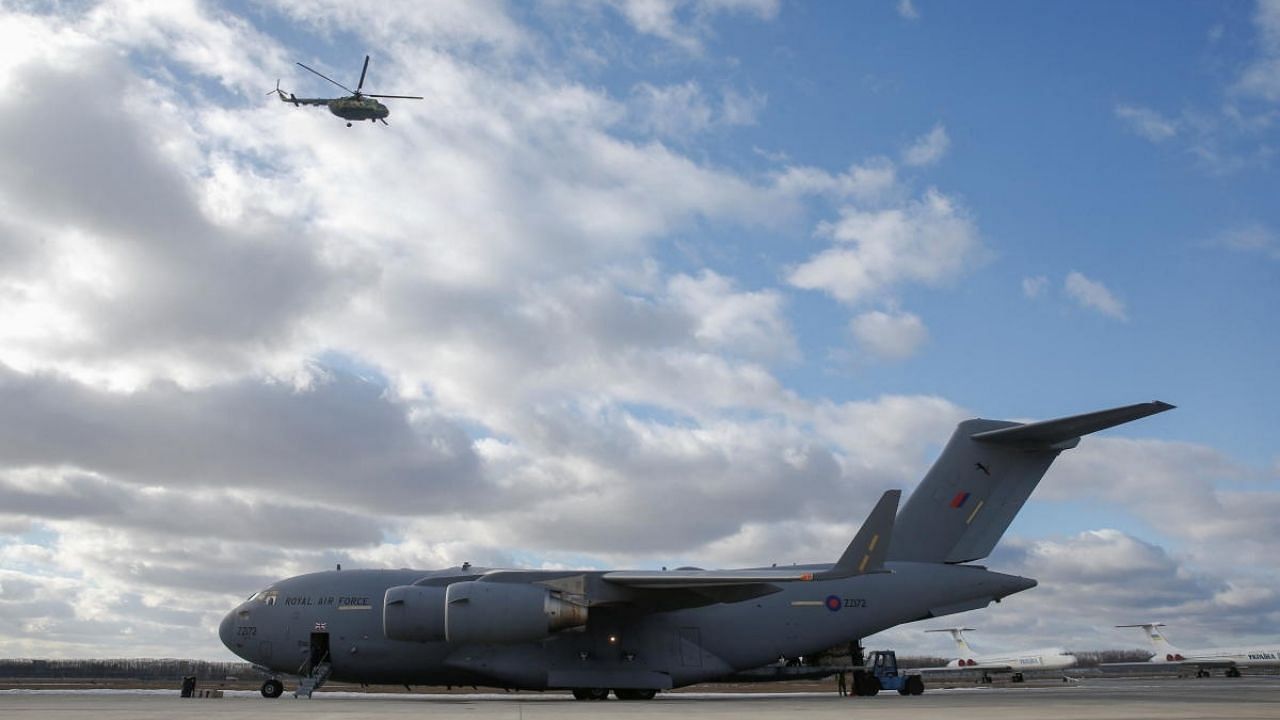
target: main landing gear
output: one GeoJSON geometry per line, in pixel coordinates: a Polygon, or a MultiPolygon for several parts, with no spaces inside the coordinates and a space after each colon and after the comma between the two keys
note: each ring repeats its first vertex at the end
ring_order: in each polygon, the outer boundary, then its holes
{"type": "Polygon", "coordinates": [[[282,682],[275,678],[272,678],[265,681],[262,685],[260,690],[261,694],[264,698],[277,698],[281,696],[285,687],[282,682]]]}

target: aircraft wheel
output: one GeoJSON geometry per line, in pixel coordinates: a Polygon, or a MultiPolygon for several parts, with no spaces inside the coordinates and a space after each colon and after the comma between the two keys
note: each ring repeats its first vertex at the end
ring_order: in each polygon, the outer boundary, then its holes
{"type": "Polygon", "coordinates": [[[572,690],[572,694],[575,700],[583,701],[591,699],[589,690],[580,688],[576,688],[572,690]]]}
{"type": "Polygon", "coordinates": [[[618,700],[651,700],[656,696],[657,691],[652,689],[614,689],[614,693],[618,700]]]}
{"type": "Polygon", "coordinates": [[[1230,677],[1237,678],[1242,676],[1239,669],[1233,667],[1226,670],[1225,675],[1226,677],[1230,677]]]}
{"type": "Polygon", "coordinates": [[[897,690],[898,694],[905,696],[910,695],[909,691],[905,685],[897,690]]]}
{"type": "Polygon", "coordinates": [[[1011,682],[1016,683],[1022,683],[1025,679],[1022,673],[1013,673],[1011,677],[1011,682]]]}
{"type": "Polygon", "coordinates": [[[352,123],[348,122],[345,124],[347,125],[345,126],[349,128],[352,127],[352,123]]]}
{"type": "Polygon", "coordinates": [[[922,677],[919,675],[911,675],[906,679],[905,687],[910,695],[921,695],[924,691],[924,683],[922,677]]]}
{"type": "Polygon", "coordinates": [[[278,679],[272,678],[263,683],[260,690],[261,694],[264,698],[269,698],[273,699],[281,696],[283,692],[284,688],[283,684],[278,679]]]}
{"type": "Polygon", "coordinates": [[[607,699],[609,692],[608,688],[576,688],[572,690],[573,697],[577,700],[585,700],[594,701],[607,699]]]}

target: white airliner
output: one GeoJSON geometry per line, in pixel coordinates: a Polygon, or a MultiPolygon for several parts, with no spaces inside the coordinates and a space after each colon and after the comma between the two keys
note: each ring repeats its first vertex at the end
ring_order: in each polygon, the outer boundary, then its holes
{"type": "Polygon", "coordinates": [[[1253,646],[1249,647],[1235,646],[1183,650],[1172,645],[1159,630],[1163,622],[1115,626],[1122,628],[1134,627],[1143,629],[1155,653],[1146,663],[1106,663],[1103,667],[1140,666],[1152,663],[1177,665],[1197,668],[1196,677],[1210,677],[1210,668],[1225,668],[1226,677],[1240,677],[1240,668],[1280,666],[1280,643],[1270,646],[1253,646]]]}
{"type": "Polygon", "coordinates": [[[1023,672],[1065,669],[1077,665],[1077,658],[1060,648],[1048,648],[997,654],[980,654],[975,652],[964,639],[963,632],[975,630],[971,628],[956,627],[930,630],[924,632],[949,632],[956,643],[959,655],[944,667],[920,669],[921,673],[934,673],[966,671],[982,671],[982,682],[991,682],[991,673],[1012,673],[1012,682],[1023,682],[1023,672]]]}

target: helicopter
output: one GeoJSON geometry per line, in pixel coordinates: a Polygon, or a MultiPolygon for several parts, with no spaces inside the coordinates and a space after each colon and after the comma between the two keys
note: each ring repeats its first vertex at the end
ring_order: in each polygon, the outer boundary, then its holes
{"type": "Polygon", "coordinates": [[[275,89],[266,94],[277,94],[283,102],[290,103],[295,106],[308,105],[327,106],[331,113],[347,121],[346,126],[352,128],[352,121],[368,120],[372,122],[381,121],[384,125],[388,124],[385,119],[389,114],[389,109],[374,98],[425,99],[421,96],[386,95],[363,93],[362,89],[371,56],[366,55],[360,78],[357,87],[354,91],[302,63],[296,63],[301,67],[350,93],[350,96],[338,98],[298,98],[292,93],[287,93],[280,88],[278,80],[275,89]]]}

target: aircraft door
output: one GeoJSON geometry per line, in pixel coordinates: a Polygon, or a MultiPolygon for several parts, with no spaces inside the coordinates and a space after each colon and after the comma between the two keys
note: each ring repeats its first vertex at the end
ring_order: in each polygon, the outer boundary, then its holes
{"type": "Polygon", "coordinates": [[[682,667],[702,667],[702,650],[700,642],[700,630],[695,627],[679,628],[678,636],[681,663],[682,667]]]}
{"type": "Polygon", "coordinates": [[[316,666],[322,663],[330,662],[329,632],[312,632],[310,636],[309,651],[307,669],[308,674],[313,671],[316,666]]]}

